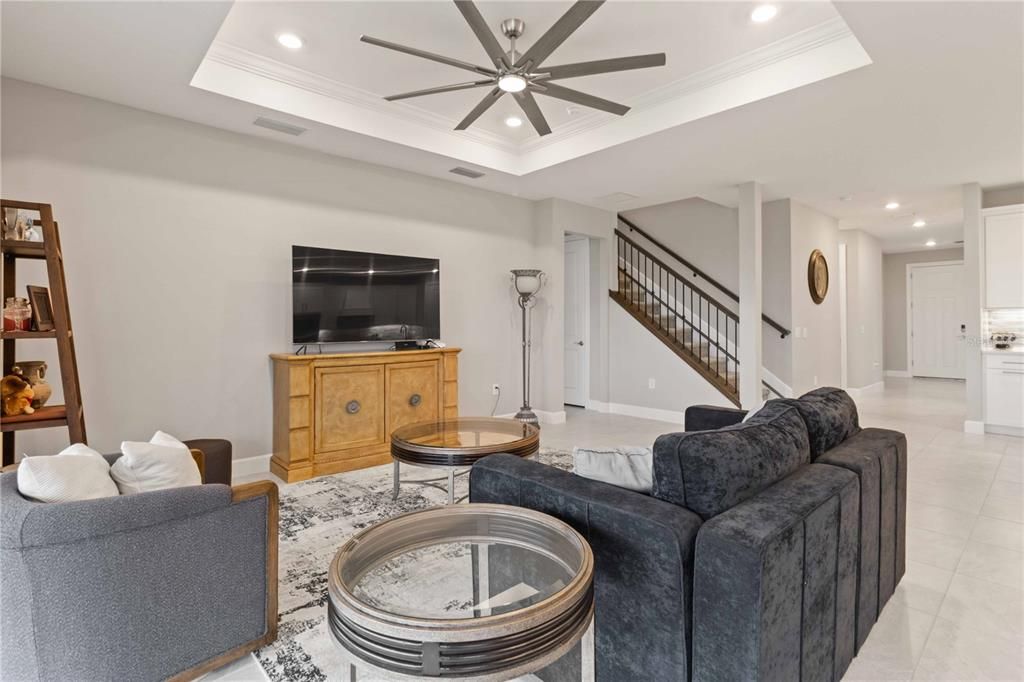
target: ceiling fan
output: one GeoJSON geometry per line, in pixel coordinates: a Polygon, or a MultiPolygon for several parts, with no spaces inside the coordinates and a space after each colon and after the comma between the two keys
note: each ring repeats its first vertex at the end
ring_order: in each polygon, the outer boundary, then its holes
{"type": "Polygon", "coordinates": [[[512,95],[539,135],[546,135],[552,132],[532,94],[540,94],[623,116],[630,107],[556,84],[554,80],[666,65],[665,53],[658,53],[542,67],[543,62],[603,4],[604,0],[579,0],[523,54],[516,51],[516,40],[522,36],[526,24],[520,19],[507,19],[501,23],[501,32],[511,41],[511,48],[505,52],[487,25],[475,4],[470,0],[453,0],[493,63],[493,67],[485,67],[363,35],[360,41],[470,71],[480,76],[478,80],[424,89],[385,97],[388,102],[440,93],[491,86],[490,91],[454,129],[465,130],[506,93],[512,95]]]}

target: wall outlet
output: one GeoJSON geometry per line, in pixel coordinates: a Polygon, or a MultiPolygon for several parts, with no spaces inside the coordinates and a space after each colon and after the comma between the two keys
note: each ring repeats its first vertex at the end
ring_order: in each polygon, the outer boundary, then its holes
{"type": "Polygon", "coordinates": [[[496,384],[492,384],[491,390],[491,394],[494,395],[499,395],[500,393],[500,385],[495,383],[496,384]]]}
{"type": "Polygon", "coordinates": [[[649,378],[648,381],[648,388],[653,390],[656,386],[656,382],[655,378],[649,378]]]}

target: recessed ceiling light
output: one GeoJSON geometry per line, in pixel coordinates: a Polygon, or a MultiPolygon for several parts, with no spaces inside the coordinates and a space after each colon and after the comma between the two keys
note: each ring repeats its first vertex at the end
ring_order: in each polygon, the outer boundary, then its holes
{"type": "Polygon", "coordinates": [[[506,126],[514,128],[517,128],[521,126],[523,122],[522,119],[516,116],[509,116],[504,121],[506,126]]]}
{"type": "Polygon", "coordinates": [[[844,202],[848,202],[852,201],[854,197],[851,195],[845,195],[840,197],[840,200],[844,202]]]}
{"type": "Polygon", "coordinates": [[[523,91],[527,85],[527,81],[521,76],[512,74],[508,74],[501,77],[498,82],[498,87],[502,90],[506,92],[514,93],[523,91]]]}
{"type": "Polygon", "coordinates": [[[936,241],[933,239],[929,239],[924,245],[928,247],[932,247],[936,246],[936,241]]]}
{"type": "Polygon", "coordinates": [[[890,201],[885,205],[885,209],[889,210],[893,210],[897,209],[901,206],[898,202],[894,201],[890,201]]]}
{"type": "Polygon", "coordinates": [[[300,49],[303,45],[302,39],[294,33],[282,33],[277,36],[277,40],[279,44],[286,48],[294,50],[300,49]]]}
{"type": "Polygon", "coordinates": [[[769,4],[763,4],[757,6],[751,13],[750,17],[753,22],[760,23],[768,22],[778,14],[778,9],[776,6],[769,4]]]}
{"type": "Polygon", "coordinates": [[[913,227],[918,228],[924,227],[927,224],[925,220],[918,218],[913,223],[913,227]]]}

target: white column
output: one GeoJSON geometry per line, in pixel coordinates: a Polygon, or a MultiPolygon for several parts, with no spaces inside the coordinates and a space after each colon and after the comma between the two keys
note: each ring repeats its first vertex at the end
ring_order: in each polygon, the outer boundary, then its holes
{"type": "Polygon", "coordinates": [[[748,182],[739,186],[738,228],[739,232],[739,335],[738,342],[740,403],[744,409],[752,409],[762,401],[762,213],[761,186],[756,182],[748,182]]]}
{"type": "Polygon", "coordinates": [[[965,368],[967,412],[964,427],[965,431],[984,432],[982,408],[982,358],[980,350],[982,304],[981,299],[981,261],[982,257],[981,224],[982,190],[978,183],[969,183],[962,186],[963,195],[964,267],[966,311],[966,364],[965,368]]]}

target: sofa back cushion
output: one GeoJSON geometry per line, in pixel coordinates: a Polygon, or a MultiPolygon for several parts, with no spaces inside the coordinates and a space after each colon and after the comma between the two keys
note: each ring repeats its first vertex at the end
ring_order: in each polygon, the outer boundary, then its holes
{"type": "Polygon", "coordinates": [[[657,439],[654,446],[654,497],[688,508],[706,520],[753,496],[810,461],[808,433],[803,419],[795,407],[781,401],[772,401],[746,422],[716,430],[666,434],[657,439]]]}
{"type": "Polygon", "coordinates": [[[805,421],[809,435],[812,461],[816,460],[826,452],[860,431],[859,421],[856,404],[844,390],[832,387],[822,387],[806,393],[797,400],[784,400],[796,407],[805,421]]]}

